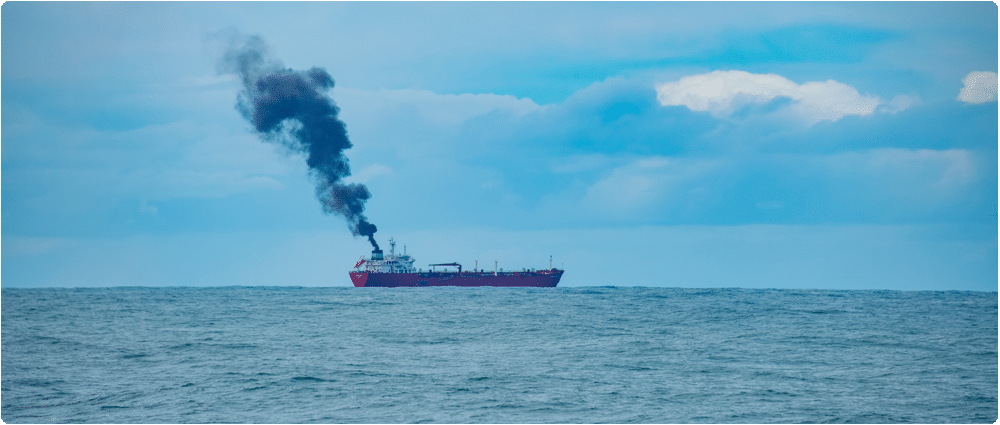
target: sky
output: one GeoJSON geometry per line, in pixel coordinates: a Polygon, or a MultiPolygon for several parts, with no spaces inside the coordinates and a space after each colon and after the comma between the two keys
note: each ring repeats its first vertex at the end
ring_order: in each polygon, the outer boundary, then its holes
{"type": "Polygon", "coordinates": [[[304,154],[263,139],[236,106],[243,82],[222,61],[233,37],[260,37],[269,58],[292,70],[324,69],[335,82],[329,90],[353,147],[344,151],[352,173],[343,182],[363,184],[371,191],[363,213],[379,228],[374,237],[387,252],[391,238],[417,260],[416,267],[445,262],[516,269],[554,266],[567,270],[559,286],[626,286],[997,291],[998,6],[991,2],[778,2],[333,3],[195,2],[135,3],[7,2],[0,6],[2,275],[2,287],[200,286],[351,286],[347,271],[372,248],[364,237],[354,237],[343,217],[324,213],[304,154]]]}

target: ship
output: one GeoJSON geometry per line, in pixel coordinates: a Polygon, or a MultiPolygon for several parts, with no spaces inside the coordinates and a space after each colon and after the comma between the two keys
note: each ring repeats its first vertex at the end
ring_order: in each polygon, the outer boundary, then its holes
{"type": "Polygon", "coordinates": [[[349,275],[355,287],[438,287],[445,286],[470,287],[556,287],[562,276],[564,271],[552,267],[552,258],[549,259],[549,268],[544,270],[524,269],[517,271],[504,271],[496,268],[498,264],[495,260],[493,271],[482,270],[478,268],[478,260],[473,271],[462,270],[462,265],[456,262],[449,263],[429,264],[430,269],[426,271],[414,267],[415,260],[406,253],[405,244],[402,255],[395,255],[395,241],[390,239],[391,248],[389,255],[383,255],[383,251],[376,246],[370,258],[360,257],[349,275]]]}

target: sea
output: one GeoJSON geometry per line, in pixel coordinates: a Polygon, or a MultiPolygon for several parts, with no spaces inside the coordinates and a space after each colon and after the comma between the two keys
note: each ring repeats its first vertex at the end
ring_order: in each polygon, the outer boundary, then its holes
{"type": "Polygon", "coordinates": [[[788,423],[994,423],[998,418],[998,292],[750,289],[694,289],[646,287],[464,288],[235,287],[2,288],[0,328],[0,418],[6,423],[788,423]]]}

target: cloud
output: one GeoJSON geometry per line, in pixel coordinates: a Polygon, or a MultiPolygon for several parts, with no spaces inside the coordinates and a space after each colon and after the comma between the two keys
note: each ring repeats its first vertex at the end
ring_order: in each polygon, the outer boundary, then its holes
{"type": "Polygon", "coordinates": [[[485,94],[438,94],[427,90],[395,89],[368,90],[346,87],[336,87],[333,92],[332,97],[341,109],[340,117],[347,125],[354,147],[346,153],[355,164],[380,162],[397,169],[399,164],[386,157],[404,158],[409,162],[453,155],[469,148],[470,141],[456,136],[467,122],[476,120],[485,121],[489,127],[485,131],[545,108],[536,104],[530,99],[507,95],[485,94]]]}
{"type": "Polygon", "coordinates": [[[377,163],[366,166],[355,172],[350,176],[346,177],[344,181],[351,183],[368,183],[373,178],[380,176],[393,174],[393,171],[391,167],[377,163]]]}
{"type": "Polygon", "coordinates": [[[811,124],[824,120],[835,121],[847,115],[870,115],[881,102],[878,97],[861,95],[854,87],[832,80],[821,82],[808,82],[800,85],[777,74],[754,74],[743,71],[714,71],[710,73],[683,77],[678,81],[655,85],[661,106],[685,106],[694,111],[707,111],[718,117],[731,116],[742,107],[758,104],[766,104],[778,98],[786,98],[793,101],[789,108],[791,112],[811,124]]]}
{"type": "Polygon", "coordinates": [[[778,166],[786,170],[778,180],[788,183],[796,175],[813,180],[810,187],[826,187],[805,195],[812,198],[817,210],[810,213],[820,217],[827,215],[831,220],[869,222],[928,222],[946,218],[978,221],[988,219],[988,191],[984,190],[989,181],[982,179],[989,160],[975,155],[974,151],[959,149],[936,150],[928,149],[877,148],[863,151],[842,152],[826,155],[791,155],[778,166]]]}
{"type": "Polygon", "coordinates": [[[897,95],[887,102],[879,106],[878,111],[884,113],[894,114],[914,106],[922,104],[921,99],[916,95],[897,95]]]}
{"type": "Polygon", "coordinates": [[[422,119],[441,125],[454,126],[467,119],[494,111],[502,111],[518,116],[543,108],[527,98],[518,98],[510,95],[480,94],[465,93],[456,95],[452,94],[439,94],[426,90],[401,89],[397,90],[365,90],[339,87],[334,89],[333,99],[343,108],[342,112],[346,123],[348,118],[359,118],[364,115],[382,113],[408,105],[414,108],[422,119]]]}
{"type": "Polygon", "coordinates": [[[998,98],[998,78],[996,73],[990,72],[972,72],[967,75],[963,81],[964,87],[959,91],[958,100],[968,103],[975,104],[981,104],[991,102],[996,102],[998,98]]]}
{"type": "MultiPolygon", "coordinates": [[[[273,148],[256,142],[240,128],[230,129],[213,124],[182,121],[130,130],[100,130],[86,127],[78,128],[49,123],[28,112],[19,111],[17,115],[30,124],[17,129],[10,139],[17,141],[7,146],[8,160],[13,160],[7,171],[29,181],[14,190],[32,188],[33,198],[47,198],[52,205],[63,205],[67,194],[88,194],[107,203],[101,196],[135,196],[152,201],[185,198],[217,198],[236,193],[284,187],[278,179],[300,165],[276,155],[273,148]]],[[[146,207],[145,212],[154,211],[146,207]]]]}
{"type": "Polygon", "coordinates": [[[596,212],[603,216],[622,219],[646,218],[663,212],[665,204],[668,200],[675,204],[688,204],[700,202],[707,191],[705,185],[710,185],[714,175],[730,161],[719,159],[674,158],[659,156],[639,158],[626,165],[614,169],[610,174],[591,185],[586,191],[581,201],[585,210],[596,212]]]}
{"type": "MultiPolygon", "coordinates": [[[[560,220],[582,220],[589,223],[707,224],[865,222],[941,220],[944,216],[980,220],[988,216],[981,206],[989,199],[983,187],[989,159],[978,158],[973,151],[958,149],[936,150],[924,149],[877,148],[868,150],[820,154],[765,154],[711,158],[655,156],[632,158],[625,164],[611,167],[601,176],[595,178],[573,197],[560,200],[571,209],[552,214],[560,220]]],[[[608,158],[608,163],[622,158],[608,158]]]]}
{"type": "Polygon", "coordinates": [[[922,187],[922,192],[933,190],[947,192],[966,186],[973,182],[977,173],[972,154],[969,150],[956,149],[942,150],[918,149],[888,149],[884,148],[871,150],[865,154],[863,172],[882,181],[902,180],[911,185],[922,187]]]}
{"type": "MultiPolygon", "coordinates": [[[[785,115],[719,121],[710,115],[687,108],[663,108],[649,79],[616,77],[584,87],[562,103],[517,110],[527,100],[493,95],[438,95],[424,91],[344,89],[344,115],[357,114],[348,124],[365,154],[351,157],[360,178],[367,174],[363,167],[384,164],[392,173],[372,175],[371,181],[394,195],[394,203],[426,203],[426,195],[402,188],[431,188],[447,186],[470,195],[454,199],[443,197],[433,208],[411,214],[412,222],[393,224],[419,226],[444,218],[465,224],[488,222],[519,229],[529,220],[534,225],[619,225],[631,223],[783,223],[850,222],[939,219],[960,213],[963,218],[979,214],[975,206],[962,213],[962,198],[980,202],[970,186],[980,184],[982,172],[974,151],[944,151],[953,146],[922,140],[914,120],[926,120],[928,108],[912,108],[922,100],[914,94],[897,95],[873,108],[880,118],[845,121],[805,129],[782,120],[793,113],[794,102],[816,104],[839,83],[794,84],[779,76],[769,76],[770,84],[750,88],[771,87],[771,103],[786,108],[785,115]],[[811,103],[778,96],[795,89],[811,103]],[[905,125],[911,132],[900,138],[891,135],[905,125]],[[888,122],[894,123],[896,130],[881,130],[888,122]],[[450,113],[424,113],[439,108],[450,113]],[[372,114],[358,113],[366,107],[372,114]]],[[[840,84],[855,97],[858,91],[840,84]]],[[[950,102],[951,109],[968,109],[950,102]]]]}
{"type": "Polygon", "coordinates": [[[560,157],[597,154],[674,155],[689,145],[699,145],[698,138],[718,125],[717,121],[709,115],[685,110],[672,110],[661,107],[648,79],[615,77],[579,89],[563,102],[544,106],[521,116],[489,114],[466,121],[457,136],[472,155],[492,161],[501,158],[510,161],[510,165],[523,164],[526,158],[535,158],[540,149],[560,157]]]}

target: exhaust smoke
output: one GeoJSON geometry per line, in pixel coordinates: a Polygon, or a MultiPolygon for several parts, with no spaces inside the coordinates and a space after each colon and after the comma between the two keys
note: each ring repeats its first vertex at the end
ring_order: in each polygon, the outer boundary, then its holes
{"type": "Polygon", "coordinates": [[[377,229],[364,215],[364,204],[372,195],[362,183],[344,184],[341,179],[350,175],[348,160],[342,152],[352,147],[344,124],[338,117],[339,109],[326,92],[334,86],[334,81],[325,69],[317,67],[302,71],[285,68],[281,61],[269,57],[267,44],[260,36],[245,36],[235,32],[228,35],[228,46],[220,61],[219,72],[239,75],[244,86],[239,93],[236,108],[253,126],[262,141],[277,144],[304,155],[312,177],[316,184],[316,194],[321,203],[324,213],[340,215],[347,219],[350,229],[355,236],[367,236],[376,251],[380,249],[373,236],[377,229]]]}

